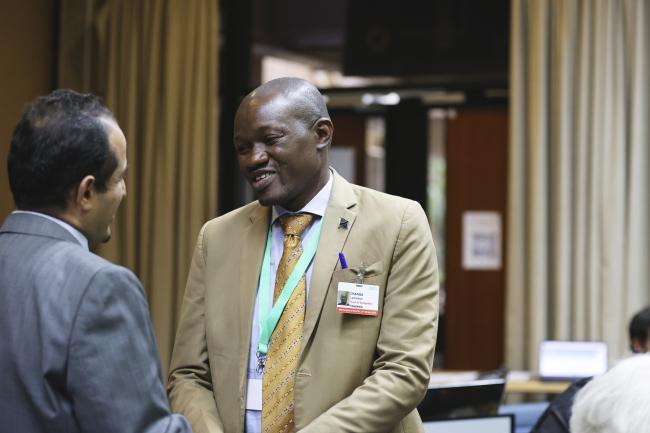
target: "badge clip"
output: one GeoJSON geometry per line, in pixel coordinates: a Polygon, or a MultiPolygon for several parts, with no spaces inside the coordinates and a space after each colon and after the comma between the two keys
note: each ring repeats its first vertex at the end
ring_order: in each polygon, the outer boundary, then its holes
{"type": "Polygon", "coordinates": [[[261,375],[264,371],[266,360],[266,354],[262,354],[262,353],[258,351],[257,354],[257,365],[256,372],[261,375]]]}
{"type": "Polygon", "coordinates": [[[362,261],[357,271],[357,275],[356,284],[363,284],[363,280],[365,275],[367,271],[366,266],[362,261]]]}

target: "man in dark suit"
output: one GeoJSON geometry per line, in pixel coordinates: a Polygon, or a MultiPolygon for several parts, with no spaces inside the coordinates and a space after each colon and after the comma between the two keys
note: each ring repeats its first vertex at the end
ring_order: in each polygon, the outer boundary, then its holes
{"type": "Polygon", "coordinates": [[[171,415],[162,383],[160,367],[146,299],[140,282],[129,270],[112,264],[90,252],[89,245],[106,242],[111,236],[110,225],[125,193],[126,140],[110,111],[96,97],[67,90],[59,90],[36,100],[28,107],[13,133],[8,161],[9,183],[18,209],[7,218],[0,231],[0,431],[20,433],[62,432],[125,433],[192,432],[183,416],[171,415]]]}

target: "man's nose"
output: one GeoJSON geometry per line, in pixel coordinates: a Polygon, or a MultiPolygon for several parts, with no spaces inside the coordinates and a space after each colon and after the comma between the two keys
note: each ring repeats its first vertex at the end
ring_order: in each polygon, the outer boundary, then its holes
{"type": "Polygon", "coordinates": [[[268,154],[265,147],[263,143],[258,143],[253,146],[251,156],[251,162],[254,164],[265,164],[268,160],[268,154]]]}

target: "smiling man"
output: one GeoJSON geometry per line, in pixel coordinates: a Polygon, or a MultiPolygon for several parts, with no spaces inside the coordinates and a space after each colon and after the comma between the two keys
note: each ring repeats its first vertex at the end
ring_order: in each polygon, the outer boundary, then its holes
{"type": "Polygon", "coordinates": [[[90,252],[89,247],[109,240],[115,214],[126,193],[125,178],[127,167],[126,139],[111,113],[97,97],[68,90],[58,90],[31,103],[14,130],[8,160],[9,183],[18,209],[7,218],[0,231],[0,431],[26,433],[190,433],[191,429],[184,418],[170,413],[162,381],[157,351],[143,289],[136,277],[126,269],[112,264],[90,252]]]}
{"type": "Polygon", "coordinates": [[[245,433],[422,432],[422,424],[415,409],[427,388],[436,338],[438,285],[435,253],[427,219],[421,207],[415,202],[350,184],[329,167],[328,153],[334,129],[321,93],[310,83],[293,77],[269,81],[245,97],[236,114],[234,141],[241,170],[259,200],[207,223],[201,230],[190,271],[172,361],[168,390],[173,409],[186,415],[196,433],[245,433]]]}

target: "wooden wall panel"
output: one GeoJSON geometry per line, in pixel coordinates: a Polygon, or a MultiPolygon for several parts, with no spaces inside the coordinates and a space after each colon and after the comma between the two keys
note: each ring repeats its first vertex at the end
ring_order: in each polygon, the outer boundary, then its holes
{"type": "MultiPolygon", "coordinates": [[[[496,211],[502,214],[502,232],[505,233],[506,222],[508,114],[505,108],[460,109],[456,118],[450,119],[447,126],[447,232],[446,240],[447,256],[446,340],[445,367],[451,369],[469,369],[488,370],[500,367],[503,362],[504,333],[505,267],[497,271],[471,271],[462,269],[462,216],[465,211],[496,211]]],[[[502,238],[502,251],[506,241],[502,238]]]]}
{"type": "Polygon", "coordinates": [[[49,0],[0,1],[0,58],[2,62],[0,69],[0,94],[2,98],[0,105],[0,223],[14,208],[13,199],[9,188],[6,164],[10,141],[13,130],[27,103],[37,96],[48,93],[53,89],[55,78],[55,42],[56,2],[49,0]]]}

